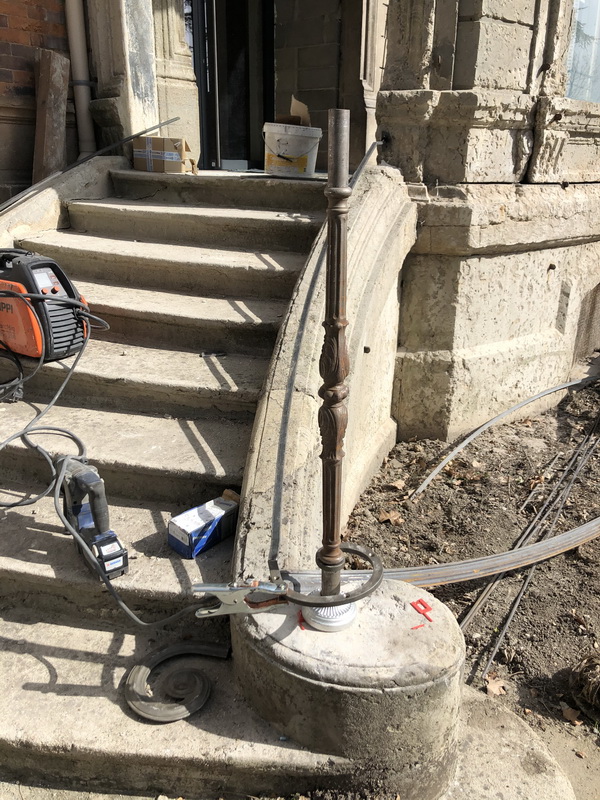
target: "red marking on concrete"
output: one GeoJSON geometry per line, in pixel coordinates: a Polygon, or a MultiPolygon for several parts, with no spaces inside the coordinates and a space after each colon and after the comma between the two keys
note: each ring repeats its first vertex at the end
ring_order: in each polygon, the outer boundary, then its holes
{"type": "Polygon", "coordinates": [[[428,614],[433,611],[431,607],[424,599],[420,599],[415,601],[410,604],[417,612],[425,617],[429,622],[433,622],[432,618],[428,614]]]}

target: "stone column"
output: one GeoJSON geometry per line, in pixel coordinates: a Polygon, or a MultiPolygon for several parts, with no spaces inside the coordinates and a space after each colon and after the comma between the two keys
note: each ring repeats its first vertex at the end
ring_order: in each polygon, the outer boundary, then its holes
{"type": "Polygon", "coordinates": [[[357,621],[344,630],[329,634],[313,630],[299,620],[299,607],[288,606],[279,613],[233,618],[234,662],[243,692],[253,707],[281,733],[316,752],[346,757],[353,761],[352,782],[339,788],[356,792],[369,790],[385,796],[398,795],[404,800],[438,800],[453,779],[457,763],[464,654],[464,641],[457,623],[449,609],[424,590],[398,581],[384,581],[377,591],[361,602],[357,621]]]}
{"type": "Polygon", "coordinates": [[[101,131],[100,145],[108,144],[159,122],[159,114],[152,5],[145,0],[88,0],[88,10],[92,71],[98,82],[97,97],[90,105],[93,116],[101,131]]]}

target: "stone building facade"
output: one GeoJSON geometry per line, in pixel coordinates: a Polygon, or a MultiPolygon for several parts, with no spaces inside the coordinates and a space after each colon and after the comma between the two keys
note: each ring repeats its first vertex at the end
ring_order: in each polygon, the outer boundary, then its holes
{"type": "MultiPolygon", "coordinates": [[[[566,96],[586,94],[573,89],[573,74],[582,32],[590,38],[588,49],[596,48],[595,27],[600,8],[593,2],[586,34],[580,3],[569,0],[459,0],[400,0],[390,5],[387,57],[377,106],[379,123],[389,138],[381,157],[401,168],[420,210],[418,241],[404,267],[395,403],[401,436],[437,436],[452,438],[501,410],[569,377],[575,358],[589,356],[600,343],[595,337],[595,291],[600,279],[598,235],[599,164],[598,159],[598,104],[566,96]]],[[[596,57],[583,53],[592,78],[596,57]]]]}
{"type": "MultiPolygon", "coordinates": [[[[401,313],[394,408],[401,436],[453,437],[508,406],[569,377],[575,357],[589,356],[596,348],[596,288],[600,281],[600,170],[598,157],[600,137],[600,69],[596,70],[600,12],[598,0],[368,0],[256,0],[247,0],[249,18],[268,7],[274,21],[272,76],[262,85],[274,87],[273,113],[285,113],[292,93],[309,106],[315,125],[323,126],[330,106],[348,107],[352,113],[352,165],[356,165],[377,133],[386,135],[380,159],[401,170],[419,210],[418,240],[402,269],[401,313]]],[[[164,133],[185,134],[195,154],[200,151],[199,101],[192,56],[185,35],[184,10],[210,7],[209,0],[86,0],[87,41],[93,87],[90,107],[101,146],[175,115],[181,118],[164,133]]],[[[32,53],[37,46],[65,50],[63,4],[76,0],[0,0],[0,177],[5,195],[27,182],[33,112],[32,53]]],[[[325,163],[326,139],[321,144],[320,164],[325,163]]],[[[258,56],[249,50],[248,64],[258,56]]]]}

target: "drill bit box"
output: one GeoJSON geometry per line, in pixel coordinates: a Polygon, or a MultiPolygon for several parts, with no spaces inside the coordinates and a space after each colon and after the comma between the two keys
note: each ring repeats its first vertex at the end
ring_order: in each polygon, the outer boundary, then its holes
{"type": "Polygon", "coordinates": [[[238,503],[233,500],[220,497],[171,518],[168,525],[168,543],[177,552],[185,558],[193,558],[228,537],[234,535],[237,521],[238,503]]]}

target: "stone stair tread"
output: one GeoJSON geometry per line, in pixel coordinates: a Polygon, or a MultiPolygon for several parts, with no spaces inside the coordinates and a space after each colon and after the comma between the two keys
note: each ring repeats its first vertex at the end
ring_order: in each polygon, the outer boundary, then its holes
{"type": "Polygon", "coordinates": [[[150,180],[156,182],[187,182],[191,183],[212,182],[231,182],[236,183],[240,181],[261,183],[268,182],[277,185],[286,185],[296,190],[300,185],[302,188],[315,186],[315,191],[322,192],[327,180],[327,172],[316,172],[312,177],[294,177],[276,176],[268,173],[250,171],[246,172],[221,170],[205,170],[199,169],[196,175],[189,173],[164,173],[148,172],[132,168],[130,169],[111,169],[111,176],[122,179],[141,180],[150,180]]]}
{"type": "Polygon", "coordinates": [[[202,203],[209,199],[211,204],[220,206],[323,211],[326,206],[325,189],[327,177],[324,172],[310,178],[274,176],[269,174],[252,172],[245,173],[210,170],[200,171],[198,175],[184,174],[161,174],[130,169],[110,171],[117,197],[147,199],[177,203],[202,203]]]}
{"type": "MultiPolygon", "coordinates": [[[[240,485],[252,425],[245,419],[215,418],[185,420],[61,406],[57,405],[46,414],[40,424],[65,428],[72,431],[86,444],[90,461],[102,468],[103,464],[114,468],[140,473],[208,477],[240,485]]],[[[0,405],[0,441],[22,429],[34,416],[33,406],[24,402],[0,405]]],[[[41,434],[36,437],[36,442],[52,453],[75,453],[75,445],[63,437],[41,434]]],[[[26,449],[19,439],[6,446],[3,456],[9,462],[19,452],[26,449]]]]}
{"type": "Polygon", "coordinates": [[[167,325],[170,321],[198,323],[205,321],[225,327],[252,326],[264,326],[274,329],[278,328],[288,304],[286,301],[272,299],[266,300],[251,298],[222,298],[192,296],[175,292],[167,292],[140,288],[124,287],[96,282],[77,281],[77,288],[93,309],[101,314],[101,308],[119,309],[130,316],[141,317],[151,314],[154,319],[162,321],[167,325]]]}
{"type": "MultiPolygon", "coordinates": [[[[162,792],[220,797],[221,792],[269,789],[283,783],[289,786],[296,778],[343,769],[344,761],[327,755],[314,754],[286,740],[282,741],[276,730],[263,721],[246,705],[235,684],[231,660],[201,658],[200,667],[212,683],[212,694],[204,708],[187,719],[165,725],[147,723],[128,709],[120,686],[129,669],[166,640],[155,634],[127,635],[88,625],[80,629],[75,621],[38,622],[18,608],[4,612],[0,661],[3,677],[3,712],[0,716],[0,752],[11,774],[25,773],[37,777],[58,775],[81,786],[92,778],[94,788],[162,792]]],[[[192,629],[202,639],[202,622],[192,629]]]]}
{"type": "MultiPolygon", "coordinates": [[[[82,253],[86,258],[110,255],[116,258],[120,262],[133,259],[142,264],[149,262],[157,266],[163,264],[166,268],[174,264],[184,264],[192,268],[200,268],[205,265],[213,265],[226,270],[254,270],[265,273],[265,279],[272,272],[299,272],[305,261],[305,255],[299,253],[284,251],[249,251],[233,248],[215,248],[178,244],[175,248],[173,244],[160,242],[152,243],[128,240],[68,230],[48,231],[23,240],[20,246],[34,250],[38,247],[46,254],[51,250],[51,256],[60,262],[60,253],[64,252],[77,254],[82,253]]],[[[266,294],[269,286],[265,286],[266,294]]]]}
{"type": "Polygon", "coordinates": [[[212,221],[217,220],[224,226],[231,224],[235,225],[236,221],[241,220],[248,222],[269,222],[275,224],[279,222],[292,222],[298,225],[320,226],[326,217],[324,213],[264,209],[234,208],[206,205],[179,205],[147,202],[142,200],[128,200],[112,197],[107,199],[73,201],[66,203],[70,211],[80,209],[99,213],[120,214],[134,213],[145,216],[152,215],[158,217],[168,216],[177,219],[199,219],[207,218],[212,221]]]}
{"type": "MultiPolygon", "coordinates": [[[[142,604],[170,607],[188,604],[193,596],[191,589],[192,583],[203,582],[228,583],[231,579],[231,560],[233,539],[227,539],[194,559],[183,558],[167,544],[167,527],[170,517],[190,508],[181,504],[124,501],[107,496],[111,526],[128,551],[130,562],[130,571],[113,581],[113,585],[126,601],[135,603],[137,608],[142,604]]],[[[77,551],[70,535],[65,535],[51,497],[44,497],[33,506],[26,506],[9,510],[3,520],[0,541],[0,573],[2,594],[29,591],[35,586],[36,599],[57,593],[82,607],[102,602],[108,612],[115,612],[123,625],[128,626],[128,621],[104,589],[100,581],[93,576],[77,551]]],[[[24,486],[15,482],[3,486],[15,497],[22,494],[24,486]]]]}
{"type": "MultiPolygon", "coordinates": [[[[105,381],[128,382],[139,391],[154,391],[157,387],[174,392],[183,389],[191,389],[201,397],[234,396],[247,402],[257,402],[269,359],[239,355],[207,354],[137,346],[95,339],[90,339],[84,353],[77,366],[74,378],[79,374],[105,381]]],[[[65,362],[48,362],[43,368],[64,374],[65,362]]]]}

